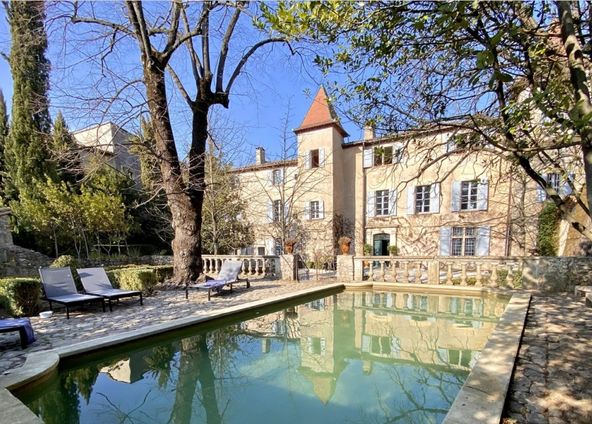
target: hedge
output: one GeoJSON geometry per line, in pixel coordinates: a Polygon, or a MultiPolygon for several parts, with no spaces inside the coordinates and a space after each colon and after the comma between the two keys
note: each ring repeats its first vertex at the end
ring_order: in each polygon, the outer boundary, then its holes
{"type": "Polygon", "coordinates": [[[39,302],[41,295],[41,285],[39,280],[34,278],[16,277],[14,278],[8,278],[0,279],[0,304],[11,316],[31,316],[36,314],[39,309],[39,302]]]}
{"type": "Polygon", "coordinates": [[[119,288],[126,290],[139,290],[148,295],[152,294],[156,285],[158,284],[157,273],[149,267],[139,267],[135,268],[121,268],[107,271],[107,274],[113,286],[119,288]]]}

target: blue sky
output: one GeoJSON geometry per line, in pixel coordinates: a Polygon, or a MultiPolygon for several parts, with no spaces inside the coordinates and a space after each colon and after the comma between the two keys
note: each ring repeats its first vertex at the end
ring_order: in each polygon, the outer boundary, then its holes
{"type": "MultiPolygon", "coordinates": [[[[216,122],[223,127],[231,127],[234,140],[233,145],[240,147],[231,155],[238,165],[253,161],[255,147],[264,146],[270,159],[277,158],[281,155],[281,141],[285,120],[287,115],[287,127],[291,130],[300,124],[323,78],[309,60],[300,55],[292,56],[284,45],[273,45],[262,49],[258,55],[245,68],[245,74],[240,76],[233,89],[229,110],[216,106],[216,122]]],[[[137,127],[137,120],[110,108],[110,115],[104,115],[88,105],[92,103],[82,99],[101,81],[101,85],[109,85],[101,77],[100,66],[96,59],[91,58],[92,47],[82,41],[82,33],[70,32],[68,42],[63,42],[63,28],[55,23],[48,28],[50,46],[47,55],[52,64],[50,102],[53,117],[59,109],[64,113],[71,130],[80,129],[102,120],[113,120],[133,132],[137,127]]],[[[176,92],[171,95],[171,106],[173,122],[178,148],[182,152],[188,138],[190,121],[187,107],[176,92]]],[[[139,60],[137,52],[131,44],[111,56],[112,68],[120,75],[106,75],[113,86],[118,86],[117,76],[132,74],[139,60]]],[[[11,104],[12,84],[9,67],[5,60],[0,59],[0,85],[10,109],[11,104]]],[[[0,7],[0,51],[8,53],[10,46],[10,34],[4,10],[0,7]]],[[[231,47],[238,46],[237,51],[253,43],[253,32],[246,27],[249,22],[246,18],[242,34],[231,47]]],[[[177,52],[176,64],[181,75],[189,75],[185,52],[177,52]]],[[[344,127],[351,135],[352,140],[360,137],[361,131],[349,122],[343,121],[344,127]]],[[[141,96],[141,86],[136,93],[141,96]]]]}

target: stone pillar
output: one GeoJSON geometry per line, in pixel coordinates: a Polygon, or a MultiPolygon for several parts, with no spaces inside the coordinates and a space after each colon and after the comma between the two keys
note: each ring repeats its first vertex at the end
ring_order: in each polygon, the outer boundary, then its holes
{"type": "Polygon", "coordinates": [[[288,281],[296,281],[297,279],[298,268],[297,257],[292,254],[284,254],[280,256],[279,260],[280,272],[281,280],[288,281]]]}
{"type": "Polygon", "coordinates": [[[432,284],[436,285],[440,284],[440,264],[438,260],[434,259],[435,260],[430,260],[428,263],[428,284],[432,284]]]}
{"type": "Polygon", "coordinates": [[[354,260],[354,281],[363,281],[363,261],[358,259],[359,260],[354,260]]]}
{"type": "Polygon", "coordinates": [[[13,242],[11,233],[10,228],[10,218],[11,212],[10,208],[2,207],[0,210],[0,247],[9,247],[13,246],[13,242]]]}
{"type": "Polygon", "coordinates": [[[343,282],[348,282],[354,280],[354,262],[353,255],[337,255],[337,277],[338,281],[343,282]]]}

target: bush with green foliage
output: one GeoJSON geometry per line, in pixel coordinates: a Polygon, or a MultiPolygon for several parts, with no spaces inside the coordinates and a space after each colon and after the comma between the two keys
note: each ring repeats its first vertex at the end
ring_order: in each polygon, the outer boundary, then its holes
{"type": "Polygon", "coordinates": [[[537,239],[536,241],[537,251],[540,256],[556,256],[558,245],[558,229],[560,218],[559,210],[554,202],[546,202],[539,214],[537,239]]]}
{"type": "Polygon", "coordinates": [[[40,280],[33,278],[18,278],[8,278],[0,279],[0,304],[11,316],[30,316],[36,314],[39,308],[39,303],[41,291],[40,280]]]}
{"type": "Polygon", "coordinates": [[[373,249],[372,245],[368,244],[364,244],[363,249],[363,254],[366,256],[371,256],[373,253],[373,249]]]}
{"type": "Polygon", "coordinates": [[[140,290],[146,295],[151,295],[153,292],[155,287],[158,283],[156,271],[149,267],[131,267],[129,268],[121,268],[108,271],[106,272],[113,286],[119,288],[126,290],[140,290]]]}

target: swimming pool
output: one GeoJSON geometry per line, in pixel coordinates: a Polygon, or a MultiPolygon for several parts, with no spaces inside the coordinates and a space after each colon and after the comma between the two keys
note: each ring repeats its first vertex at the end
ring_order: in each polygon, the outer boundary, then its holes
{"type": "Polygon", "coordinates": [[[139,422],[220,423],[280,422],[284,423],[371,422],[441,422],[467,377],[503,311],[508,299],[500,296],[479,296],[467,297],[384,291],[347,291],[297,304],[284,305],[279,309],[255,318],[187,331],[175,338],[137,343],[124,353],[96,354],[61,363],[59,372],[43,383],[23,390],[16,395],[47,423],[139,422]]]}

